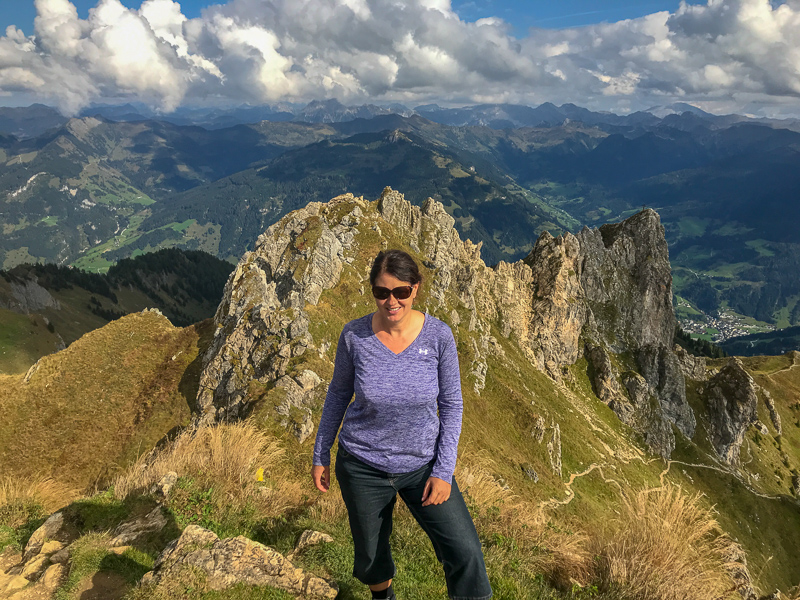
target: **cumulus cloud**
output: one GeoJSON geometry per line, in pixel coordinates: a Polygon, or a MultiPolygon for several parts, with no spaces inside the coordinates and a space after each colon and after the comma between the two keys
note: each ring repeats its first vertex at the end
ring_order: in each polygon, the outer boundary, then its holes
{"type": "Polygon", "coordinates": [[[188,19],[174,0],[145,0],[138,9],[128,9],[117,0],[100,0],[82,20],[70,0],[35,0],[37,16],[30,36],[11,25],[0,39],[0,94],[31,94],[56,104],[70,115],[93,101],[134,98],[169,112],[180,105],[214,101],[265,103],[335,97],[343,101],[466,102],[571,102],[595,108],[626,110],[679,100],[692,101],[708,109],[729,110],[774,105],[784,111],[800,99],[800,0],[709,0],[702,5],[681,4],[676,13],[660,12],[636,19],[563,30],[532,29],[522,40],[514,37],[508,24],[496,17],[471,22],[458,17],[447,0],[233,0],[206,8],[199,18],[188,19]]]}

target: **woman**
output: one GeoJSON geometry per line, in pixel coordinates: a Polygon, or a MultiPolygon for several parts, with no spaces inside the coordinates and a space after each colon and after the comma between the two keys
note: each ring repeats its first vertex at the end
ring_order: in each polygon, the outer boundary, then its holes
{"type": "Polygon", "coordinates": [[[371,268],[370,281],[376,304],[376,312],[347,323],[339,339],[332,382],[329,387],[314,449],[312,476],[317,489],[325,493],[330,487],[330,449],[343,418],[335,469],[349,517],[355,548],[353,575],[371,588],[373,598],[395,599],[391,584],[396,572],[389,545],[393,510],[398,493],[432,542],[438,560],[443,564],[450,599],[488,599],[492,595],[476,530],[453,475],[461,426],[462,404],[457,351],[451,329],[440,320],[411,308],[422,279],[413,257],[397,249],[379,253],[371,268]]]}

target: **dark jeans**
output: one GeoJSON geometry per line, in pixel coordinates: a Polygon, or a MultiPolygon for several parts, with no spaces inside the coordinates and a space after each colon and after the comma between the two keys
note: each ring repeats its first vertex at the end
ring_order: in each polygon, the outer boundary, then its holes
{"type": "Polygon", "coordinates": [[[398,493],[432,542],[437,558],[443,564],[449,597],[453,600],[484,600],[492,596],[479,539],[470,515],[454,477],[449,499],[439,505],[422,506],[422,496],[426,482],[432,470],[433,462],[409,473],[387,473],[369,466],[339,447],[335,467],[335,472],[348,513],[355,549],[353,576],[368,585],[375,585],[394,578],[396,570],[391,554],[389,539],[392,529],[392,514],[398,493]]]}

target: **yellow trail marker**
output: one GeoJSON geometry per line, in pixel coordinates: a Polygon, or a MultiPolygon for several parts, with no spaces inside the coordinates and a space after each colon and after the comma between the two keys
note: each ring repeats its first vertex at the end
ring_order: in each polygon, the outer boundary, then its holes
{"type": "Polygon", "coordinates": [[[264,469],[262,468],[258,468],[257,471],[256,476],[256,480],[260,482],[264,482],[264,469]]]}

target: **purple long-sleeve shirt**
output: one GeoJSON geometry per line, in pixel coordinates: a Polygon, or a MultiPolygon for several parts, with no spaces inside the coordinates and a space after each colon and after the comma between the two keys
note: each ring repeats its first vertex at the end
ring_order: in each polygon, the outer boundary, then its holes
{"type": "Polygon", "coordinates": [[[388,473],[403,473],[415,470],[435,458],[431,475],[450,483],[454,472],[462,419],[462,401],[457,350],[451,330],[445,323],[426,313],[421,334],[402,352],[396,355],[384,345],[372,331],[372,313],[347,324],[342,331],[337,348],[333,378],[329,386],[314,447],[313,464],[326,466],[330,465],[330,450],[344,416],[344,420],[338,442],[346,451],[370,466],[388,473]]]}

